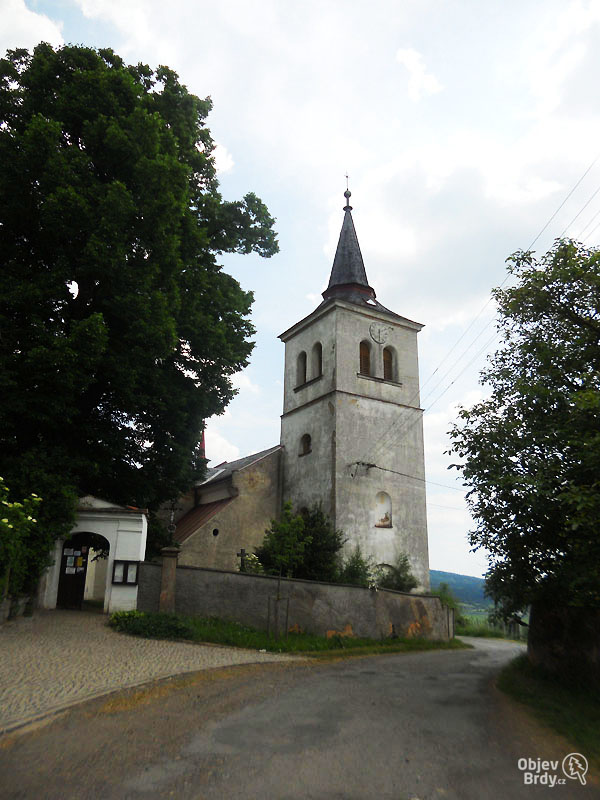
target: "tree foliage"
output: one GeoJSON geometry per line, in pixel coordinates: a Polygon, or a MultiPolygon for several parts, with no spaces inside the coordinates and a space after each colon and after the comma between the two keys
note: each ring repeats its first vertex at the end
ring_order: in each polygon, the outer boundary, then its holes
{"type": "Polygon", "coordinates": [[[399,553],[396,558],[394,564],[379,570],[378,587],[385,589],[390,589],[404,592],[408,592],[417,587],[418,583],[412,572],[410,562],[406,553],[399,553]]]}
{"type": "Polygon", "coordinates": [[[471,489],[467,498],[478,527],[469,535],[473,549],[484,548],[490,553],[490,565],[486,576],[487,588],[505,618],[535,602],[600,607],[600,344],[600,253],[570,241],[558,241],[550,252],[537,261],[530,252],[518,252],[508,262],[515,286],[495,290],[503,342],[481,377],[490,392],[488,399],[460,412],[460,423],[452,428],[453,452],[461,458],[458,466],[471,489]]]}
{"type": "Polygon", "coordinates": [[[265,533],[263,544],[256,551],[256,555],[267,574],[282,575],[290,578],[295,576],[295,571],[302,562],[304,557],[306,548],[311,545],[311,538],[306,532],[302,516],[293,514],[291,502],[286,502],[278,520],[271,520],[271,526],[265,533]]]}
{"type": "Polygon", "coordinates": [[[303,558],[295,573],[295,577],[312,580],[328,582],[335,582],[338,577],[340,566],[340,554],[346,540],[342,531],[335,528],[329,518],[323,511],[320,505],[316,505],[309,509],[304,509],[301,513],[304,524],[304,534],[310,537],[310,543],[305,549],[303,558]]]}
{"type": "Polygon", "coordinates": [[[0,261],[4,283],[0,303],[0,383],[3,393],[0,414],[0,469],[20,496],[36,491],[46,499],[39,523],[59,535],[70,530],[76,494],[93,493],[121,503],[153,508],[178,495],[204,467],[198,447],[203,420],[222,411],[235,393],[229,378],[248,363],[253,329],[248,317],[253,296],[220,268],[216,257],[222,252],[273,254],[278,250],[271,217],[263,203],[251,192],[240,201],[224,201],[218,191],[211,134],[205,123],[212,101],[192,96],[167,67],[128,66],[111,51],[69,46],[55,50],[43,43],[32,52],[11,50],[0,63],[0,261]]]}
{"type": "Polygon", "coordinates": [[[267,532],[262,546],[258,548],[255,554],[261,567],[268,573],[279,574],[280,567],[284,575],[302,579],[329,582],[338,580],[340,568],[340,554],[346,540],[342,531],[336,530],[319,504],[293,515],[291,503],[286,503],[280,521],[272,521],[271,529],[267,532]],[[291,568],[286,551],[293,539],[296,554],[291,568]]]}
{"type": "Polygon", "coordinates": [[[364,555],[359,544],[356,544],[350,554],[342,563],[339,574],[339,582],[341,583],[360,586],[364,588],[373,587],[377,585],[379,576],[376,567],[372,558],[364,555]]]}
{"type": "Polygon", "coordinates": [[[11,500],[9,488],[0,476],[0,601],[10,588],[10,594],[18,594],[24,590],[29,567],[32,561],[37,565],[38,570],[46,566],[52,538],[46,533],[46,540],[40,538],[37,520],[42,499],[34,493],[20,501],[11,500]]]}

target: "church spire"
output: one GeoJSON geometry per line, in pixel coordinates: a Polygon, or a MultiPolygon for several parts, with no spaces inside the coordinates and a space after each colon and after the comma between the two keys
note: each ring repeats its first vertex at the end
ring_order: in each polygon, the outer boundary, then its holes
{"type": "Polygon", "coordinates": [[[365,296],[375,299],[375,292],[369,285],[351,213],[353,207],[349,204],[351,193],[347,188],[343,195],[346,199],[345,213],[330,278],[329,284],[323,295],[325,300],[336,297],[353,301],[358,293],[363,300],[365,296]]]}

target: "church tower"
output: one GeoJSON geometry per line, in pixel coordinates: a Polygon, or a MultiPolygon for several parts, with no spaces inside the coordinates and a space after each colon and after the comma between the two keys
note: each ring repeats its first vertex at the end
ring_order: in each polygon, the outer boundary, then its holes
{"type": "Polygon", "coordinates": [[[358,543],[365,555],[372,555],[377,564],[393,564],[399,552],[407,553],[420,587],[429,587],[422,415],[419,397],[417,334],[423,326],[391,311],[378,302],[374,291],[369,285],[349,205],[350,192],[346,190],[343,222],[328,287],[323,294],[323,302],[310,314],[280,335],[285,347],[284,404],[281,425],[283,452],[283,500],[291,500],[295,510],[318,503],[347,538],[347,553],[358,543]]]}

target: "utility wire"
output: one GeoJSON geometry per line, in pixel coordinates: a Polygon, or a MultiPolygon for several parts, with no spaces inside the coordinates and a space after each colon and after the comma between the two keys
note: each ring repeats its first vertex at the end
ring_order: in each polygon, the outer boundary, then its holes
{"type": "Polygon", "coordinates": [[[581,230],[576,238],[580,240],[584,235],[586,231],[594,222],[598,217],[600,214],[600,208],[593,216],[582,230],[581,230]]]}
{"type": "MultiPolygon", "coordinates": [[[[600,158],[599,152],[590,164],[533,240],[527,249],[529,251],[554,219],[600,158]]],[[[453,352],[493,299],[491,295],[474,318],[447,353],[438,366],[421,387],[423,389],[453,352]]],[[[492,322],[488,322],[475,337],[468,346],[435,386],[433,391],[453,369],[489,326],[492,322]]],[[[381,448],[384,438],[387,442],[387,437],[392,429],[389,431],[383,432],[375,444],[373,453],[381,448]]],[[[600,186],[567,227],[568,228],[578,217],[600,190],[600,186]]],[[[497,289],[502,288],[510,277],[511,273],[507,273],[504,279],[497,289]]],[[[440,397],[444,394],[465,370],[465,368],[449,385],[440,397]]],[[[410,406],[419,396],[417,392],[409,402],[410,406]]],[[[591,236],[597,228],[594,228],[590,235],[591,236]]],[[[399,419],[392,428],[400,422],[399,419]]],[[[471,360],[467,366],[471,364],[471,360]]],[[[436,402],[441,398],[437,398],[436,402]]]]}
{"type": "Polygon", "coordinates": [[[600,185],[590,197],[588,200],[575,216],[568,224],[562,232],[559,238],[562,238],[566,232],[571,226],[578,218],[585,209],[596,196],[600,191],[600,185]]]}
{"type": "MultiPolygon", "coordinates": [[[[415,415],[412,420],[404,418],[402,427],[379,444],[373,455],[374,460],[383,455],[383,446],[387,447],[394,446],[399,443],[401,438],[408,433],[413,426],[419,422],[421,418],[419,415],[415,415]]],[[[485,342],[483,346],[463,368],[458,374],[429,405],[423,412],[425,414],[430,412],[433,407],[472,364],[489,346],[493,340],[499,336],[499,332],[495,332],[492,337],[485,342]]]]}
{"type": "Polygon", "coordinates": [[[585,240],[586,241],[587,241],[592,237],[595,232],[600,226],[600,221],[592,230],[589,234],[586,235],[585,240]]]}
{"type": "Polygon", "coordinates": [[[420,482],[439,486],[462,492],[465,490],[458,487],[434,482],[427,479],[383,467],[373,463],[357,462],[352,462],[357,466],[363,466],[369,469],[373,468],[399,475],[405,477],[413,479],[420,482]]]}
{"type": "Polygon", "coordinates": [[[458,511],[465,511],[465,508],[456,507],[450,506],[434,503],[428,502],[427,505],[429,507],[434,507],[458,511]]]}
{"type": "MultiPolygon", "coordinates": [[[[375,444],[373,450],[374,457],[383,452],[382,448],[392,446],[422,418],[418,414],[411,420],[406,418],[406,412],[403,418],[399,418],[389,430],[382,432],[375,444]],[[403,426],[392,432],[401,422],[403,426]]],[[[600,152],[584,172],[527,248],[529,252],[600,158],[600,152]]],[[[422,385],[421,389],[431,380],[482,314],[492,300],[494,295],[491,295],[433,372],[422,385]]],[[[429,405],[423,412],[428,413],[431,409],[491,343],[500,333],[496,332],[492,336],[458,374],[429,405]]],[[[426,396],[430,396],[440,384],[451,372],[490,325],[490,320],[479,332],[463,352],[426,396]]],[[[600,186],[583,206],[560,236],[568,229],[600,191],[600,186]]],[[[372,464],[371,466],[418,480],[429,481],[372,464]]],[[[503,288],[512,273],[508,272],[498,288],[503,288]]],[[[408,403],[412,406],[419,396],[419,389],[408,403]]],[[[441,484],[430,483],[434,485],[461,490],[441,484]]],[[[600,225],[599,223],[588,236],[591,236],[600,225]]]]}
{"type": "Polygon", "coordinates": [[[549,225],[554,219],[590,171],[600,158],[600,154],[599,152],[592,162],[567,195],[562,202],[531,243],[526,251],[530,251],[533,246],[537,241],[549,225]]]}

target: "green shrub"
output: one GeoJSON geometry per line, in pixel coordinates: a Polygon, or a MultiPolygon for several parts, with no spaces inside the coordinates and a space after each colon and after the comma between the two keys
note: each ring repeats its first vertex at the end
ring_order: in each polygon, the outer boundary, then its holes
{"type": "Polygon", "coordinates": [[[349,557],[343,564],[339,574],[339,582],[364,587],[374,586],[376,581],[375,568],[371,557],[365,557],[362,552],[360,545],[357,544],[349,557]]]}
{"type": "Polygon", "coordinates": [[[278,575],[292,577],[296,568],[302,563],[304,557],[305,549],[310,545],[311,539],[304,530],[304,521],[301,515],[293,515],[291,502],[287,501],[284,505],[280,518],[276,520],[271,520],[271,527],[265,532],[265,536],[262,546],[257,549],[255,553],[267,574],[278,575]]]}
{"type": "Polygon", "coordinates": [[[272,520],[270,529],[266,532],[264,542],[256,551],[253,557],[247,557],[245,572],[264,573],[317,581],[334,582],[339,578],[339,554],[345,542],[342,531],[335,529],[320,505],[315,505],[309,509],[304,509],[298,514],[293,514],[291,503],[286,502],[279,520],[272,520]],[[250,558],[256,559],[250,564],[250,558]]]}
{"type": "Polygon", "coordinates": [[[311,539],[304,551],[302,560],[294,572],[294,577],[311,580],[330,582],[334,582],[338,579],[339,567],[339,554],[346,540],[342,531],[335,528],[328,517],[323,511],[321,505],[316,505],[309,509],[302,510],[301,514],[304,524],[304,533],[311,539]]]}
{"type": "MultiPolygon", "coordinates": [[[[264,568],[256,554],[249,554],[245,556],[244,563],[244,572],[250,574],[265,574],[264,568]]],[[[242,571],[240,565],[239,571],[242,571]]]]}
{"type": "Polygon", "coordinates": [[[42,501],[36,494],[32,494],[21,502],[9,500],[9,489],[1,476],[0,479],[0,600],[7,591],[12,595],[17,595],[27,590],[28,569],[36,559],[46,565],[51,541],[42,540],[46,548],[39,553],[35,545],[35,535],[39,505],[42,501]]]}
{"type": "Polygon", "coordinates": [[[417,587],[418,583],[411,571],[410,563],[407,555],[401,552],[396,559],[394,565],[379,569],[378,587],[382,588],[405,592],[410,592],[410,590],[417,587]]]}
{"type": "Polygon", "coordinates": [[[194,638],[194,629],[186,619],[175,614],[155,613],[143,612],[135,610],[116,612],[109,617],[109,625],[122,632],[147,638],[194,638]]]}

